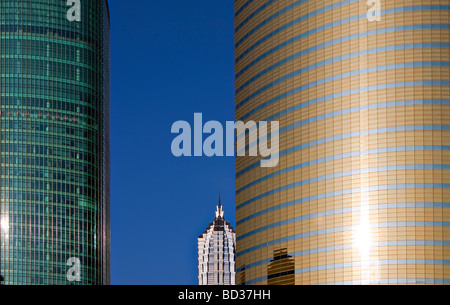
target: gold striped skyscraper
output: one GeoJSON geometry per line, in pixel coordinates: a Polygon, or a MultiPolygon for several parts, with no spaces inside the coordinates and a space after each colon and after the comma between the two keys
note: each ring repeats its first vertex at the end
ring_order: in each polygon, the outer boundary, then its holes
{"type": "Polygon", "coordinates": [[[277,167],[261,168],[258,157],[241,157],[236,159],[236,268],[237,284],[450,284],[450,37],[449,0],[299,0],[235,0],[236,121],[280,121],[280,160],[277,167]]]}

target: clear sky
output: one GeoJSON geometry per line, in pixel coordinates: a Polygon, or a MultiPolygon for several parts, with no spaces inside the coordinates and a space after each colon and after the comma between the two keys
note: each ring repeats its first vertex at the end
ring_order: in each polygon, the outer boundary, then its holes
{"type": "Polygon", "coordinates": [[[234,59],[233,0],[141,0],[135,1],[109,0],[112,24],[111,37],[112,41],[111,122],[111,170],[112,284],[197,284],[197,238],[212,220],[220,191],[225,211],[225,218],[234,224],[234,158],[174,158],[171,153],[171,143],[175,136],[171,134],[171,125],[180,119],[193,123],[195,111],[203,113],[204,120],[234,121],[234,59]]]}

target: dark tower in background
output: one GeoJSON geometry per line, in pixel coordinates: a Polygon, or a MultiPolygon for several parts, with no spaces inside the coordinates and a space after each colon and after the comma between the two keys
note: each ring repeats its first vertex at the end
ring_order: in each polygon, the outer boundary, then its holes
{"type": "Polygon", "coordinates": [[[274,251],[274,257],[268,265],[268,285],[295,285],[295,261],[288,253],[288,249],[280,249],[274,251]]]}

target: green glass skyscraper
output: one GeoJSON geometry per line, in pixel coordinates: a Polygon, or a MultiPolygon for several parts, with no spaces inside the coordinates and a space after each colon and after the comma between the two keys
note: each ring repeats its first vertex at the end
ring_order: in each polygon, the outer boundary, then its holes
{"type": "Polygon", "coordinates": [[[83,284],[88,285],[109,284],[109,254],[110,250],[109,199],[109,34],[110,26],[107,0],[0,0],[1,35],[0,42],[1,65],[0,87],[1,98],[0,109],[1,131],[1,197],[0,272],[6,285],[23,284],[83,284]]]}

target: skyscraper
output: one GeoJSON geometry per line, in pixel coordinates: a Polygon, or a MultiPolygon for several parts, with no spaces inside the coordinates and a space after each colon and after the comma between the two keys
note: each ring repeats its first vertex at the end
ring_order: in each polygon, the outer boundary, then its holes
{"type": "Polygon", "coordinates": [[[219,204],[216,211],[214,220],[207,228],[203,234],[198,237],[198,253],[199,285],[235,285],[235,233],[233,228],[230,223],[225,221],[223,208],[219,199],[219,204]]]}
{"type": "Polygon", "coordinates": [[[109,284],[109,270],[110,243],[109,214],[109,16],[107,0],[87,0],[79,1],[51,0],[40,1],[30,0],[1,0],[0,5],[1,35],[0,39],[1,69],[0,85],[1,101],[0,105],[1,137],[1,196],[0,273],[7,284],[109,284]]]}
{"type": "Polygon", "coordinates": [[[295,284],[450,284],[450,25],[448,0],[384,0],[378,1],[342,0],[235,0],[236,121],[280,121],[280,162],[276,168],[261,168],[257,157],[244,157],[236,159],[236,211],[237,255],[236,263],[238,284],[290,283],[293,273],[295,284]],[[283,253],[285,268],[273,277],[275,258],[278,253],[283,253]]]}

